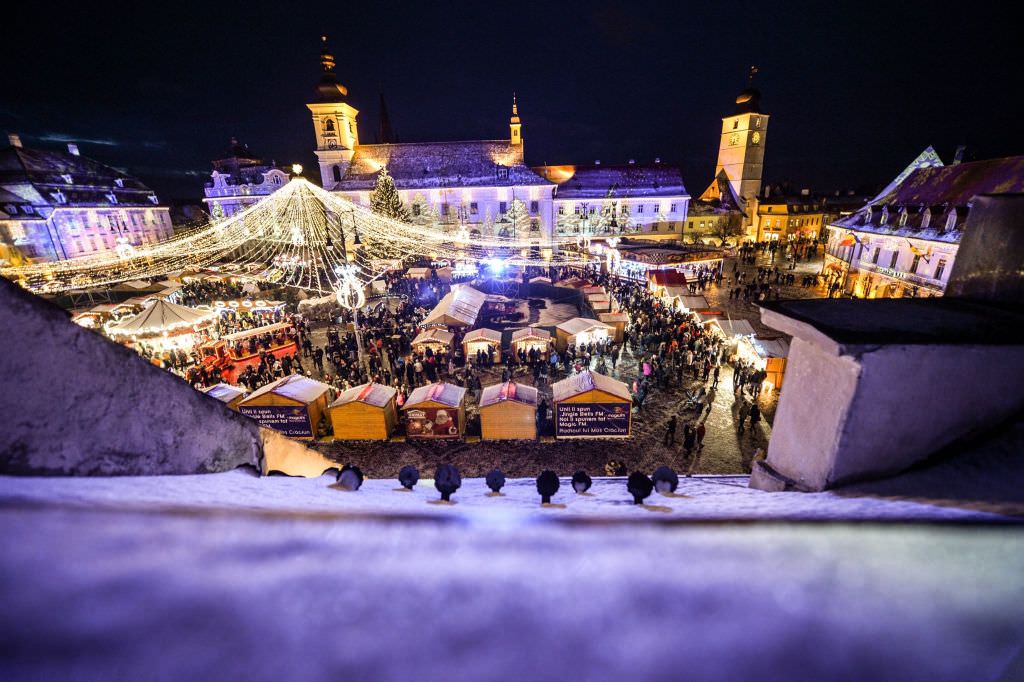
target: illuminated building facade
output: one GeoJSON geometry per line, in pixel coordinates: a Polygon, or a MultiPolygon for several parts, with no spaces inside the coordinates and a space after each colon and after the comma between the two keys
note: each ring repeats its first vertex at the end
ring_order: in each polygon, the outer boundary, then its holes
{"type": "Polygon", "coordinates": [[[81,155],[76,144],[69,144],[66,152],[24,148],[18,135],[11,134],[8,146],[0,150],[0,259],[11,264],[63,260],[108,253],[128,252],[138,246],[156,243],[174,235],[168,207],[160,205],[157,195],[136,178],[81,155]]]}
{"type": "Polygon", "coordinates": [[[605,236],[628,235],[651,239],[678,240],[688,215],[690,199],[679,169],[656,160],[654,164],[637,164],[633,161],[625,165],[569,165],[536,167],[534,172],[557,185],[554,196],[555,234],[560,237],[579,235],[605,236]]]}
{"type": "Polygon", "coordinates": [[[1024,156],[1020,156],[945,165],[930,146],[895,180],[863,208],[828,225],[829,235],[823,273],[842,293],[865,298],[936,296],[944,292],[970,212],[973,199],[982,194],[1010,194],[1024,192],[1024,156]]]}
{"type": "Polygon", "coordinates": [[[357,120],[358,111],[346,102],[347,89],[339,83],[334,71],[334,59],[325,46],[321,55],[323,74],[316,90],[316,101],[307,105],[311,113],[316,137],[316,152],[323,187],[367,207],[380,169],[387,167],[404,204],[409,207],[414,222],[441,222],[455,231],[466,230],[470,236],[513,236],[519,239],[535,239],[538,246],[549,243],[553,233],[553,197],[555,186],[524,164],[522,125],[514,97],[508,137],[503,139],[448,142],[360,144],[357,120]]]}
{"type": "Polygon", "coordinates": [[[754,240],[759,241],[791,241],[799,238],[808,239],[818,239],[824,226],[825,212],[822,200],[807,193],[791,197],[768,197],[760,199],[756,205],[756,217],[754,223],[754,240]]]}
{"type": "Polygon", "coordinates": [[[232,137],[226,157],[211,162],[214,169],[204,190],[205,196],[203,200],[209,214],[215,219],[229,217],[255,203],[288,182],[289,176],[286,170],[267,164],[249,150],[248,146],[232,137]]]}

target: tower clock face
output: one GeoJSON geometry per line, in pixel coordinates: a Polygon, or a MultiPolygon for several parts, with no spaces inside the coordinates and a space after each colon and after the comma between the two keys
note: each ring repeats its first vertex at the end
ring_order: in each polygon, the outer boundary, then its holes
{"type": "Polygon", "coordinates": [[[760,144],[761,138],[761,136],[759,132],[755,131],[752,135],[752,143],[755,145],[760,144]]]}
{"type": "Polygon", "coordinates": [[[732,133],[729,139],[729,143],[732,147],[733,146],[737,145],[739,142],[739,137],[738,133],[732,133]]]}

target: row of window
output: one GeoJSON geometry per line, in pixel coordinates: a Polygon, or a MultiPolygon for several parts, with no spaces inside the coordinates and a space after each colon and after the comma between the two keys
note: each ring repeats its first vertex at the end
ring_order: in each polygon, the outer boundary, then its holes
{"type": "MultiPolygon", "coordinates": [[[[920,274],[919,271],[922,262],[930,264],[931,257],[920,254],[914,254],[910,266],[907,271],[911,274],[920,274]]],[[[882,249],[876,246],[871,252],[862,248],[861,257],[861,261],[866,261],[870,255],[872,265],[878,265],[882,249]]],[[[947,260],[944,258],[939,258],[936,263],[934,272],[931,276],[932,279],[941,280],[947,265],[947,260]]],[[[892,251],[890,256],[887,267],[892,270],[896,270],[899,259],[900,251],[892,251]]]]}

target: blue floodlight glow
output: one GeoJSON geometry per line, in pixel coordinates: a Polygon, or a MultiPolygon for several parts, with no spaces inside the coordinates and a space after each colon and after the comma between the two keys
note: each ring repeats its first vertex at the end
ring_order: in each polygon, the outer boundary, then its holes
{"type": "Polygon", "coordinates": [[[505,268],[505,263],[503,260],[496,258],[490,258],[485,260],[485,264],[490,268],[493,273],[497,274],[501,274],[505,268]]]}

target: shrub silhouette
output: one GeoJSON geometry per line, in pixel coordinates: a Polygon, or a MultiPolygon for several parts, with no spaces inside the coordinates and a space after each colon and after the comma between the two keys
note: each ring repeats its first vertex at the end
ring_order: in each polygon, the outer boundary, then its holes
{"type": "Polygon", "coordinates": [[[572,476],[572,486],[576,493],[583,493],[589,490],[592,485],[592,478],[583,470],[579,470],[572,476]]]}
{"type": "Polygon", "coordinates": [[[450,501],[450,497],[461,485],[461,477],[459,471],[454,465],[448,464],[442,464],[438,466],[435,475],[435,487],[441,494],[442,501],[450,501]]]}
{"type": "Polygon", "coordinates": [[[362,472],[358,467],[350,464],[346,464],[339,473],[337,477],[337,483],[346,490],[355,491],[359,489],[364,479],[362,472]]]}
{"type": "Polygon", "coordinates": [[[502,471],[498,469],[494,469],[487,474],[485,480],[486,484],[494,493],[498,493],[505,484],[506,480],[502,471]]]}
{"type": "Polygon", "coordinates": [[[540,474],[536,480],[537,491],[542,496],[542,504],[550,503],[552,496],[558,491],[560,484],[557,474],[550,470],[545,470],[540,474]]]}
{"type": "Polygon", "coordinates": [[[633,496],[634,504],[643,504],[643,500],[652,494],[653,487],[653,483],[649,477],[641,472],[636,471],[629,475],[627,482],[627,490],[633,496]]]}
{"type": "Polygon", "coordinates": [[[399,471],[398,479],[401,485],[408,490],[412,490],[420,478],[419,470],[414,466],[410,465],[406,465],[399,471]]]}
{"type": "Polygon", "coordinates": [[[659,493],[671,492],[675,492],[678,486],[679,478],[676,472],[671,468],[667,466],[662,466],[655,470],[652,476],[652,480],[655,488],[659,493]]]}

